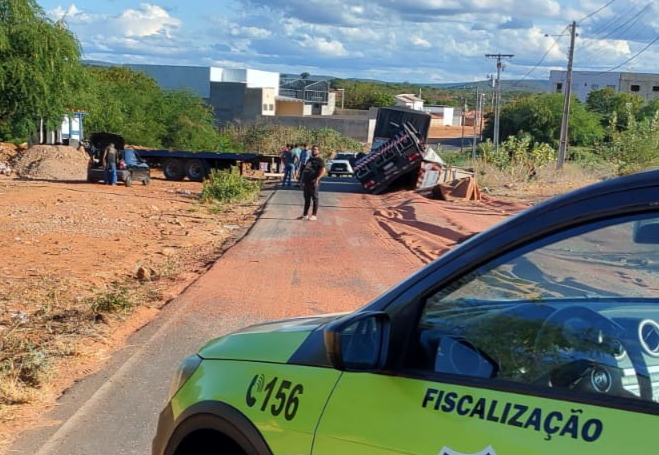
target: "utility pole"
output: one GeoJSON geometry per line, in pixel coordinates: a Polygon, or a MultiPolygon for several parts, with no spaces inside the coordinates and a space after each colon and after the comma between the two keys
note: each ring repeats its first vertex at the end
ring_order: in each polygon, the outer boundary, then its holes
{"type": "Polygon", "coordinates": [[[467,101],[466,96],[463,100],[464,102],[462,110],[462,128],[461,141],[461,145],[460,152],[463,153],[464,146],[465,132],[466,115],[467,107],[467,101]]]}
{"type": "Polygon", "coordinates": [[[480,102],[481,97],[479,92],[479,88],[480,87],[476,86],[475,111],[473,123],[473,129],[472,152],[472,160],[475,160],[476,155],[477,133],[477,129],[480,124],[482,118],[482,114],[480,102]]]}
{"type": "Polygon", "coordinates": [[[500,106],[501,102],[500,89],[500,76],[504,66],[501,59],[514,57],[514,54],[486,54],[486,58],[493,58],[497,60],[497,75],[495,81],[495,110],[494,133],[494,141],[495,153],[498,154],[499,148],[500,119],[500,106]]]}
{"type": "Polygon", "coordinates": [[[565,86],[564,101],[564,107],[562,117],[559,147],[557,159],[557,168],[562,169],[565,159],[568,142],[568,131],[570,108],[573,63],[576,34],[576,21],[572,22],[570,35],[571,37],[568,58],[568,62],[565,86]]]}

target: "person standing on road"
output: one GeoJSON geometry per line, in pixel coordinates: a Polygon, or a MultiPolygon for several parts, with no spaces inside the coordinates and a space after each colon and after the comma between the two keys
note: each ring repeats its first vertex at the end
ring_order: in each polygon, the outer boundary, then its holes
{"type": "Polygon", "coordinates": [[[307,161],[302,171],[302,178],[301,182],[303,189],[304,203],[303,215],[298,219],[317,221],[317,216],[319,201],[319,193],[320,181],[325,173],[325,162],[320,156],[320,151],[318,146],[314,145],[311,151],[311,156],[307,161]],[[310,207],[312,207],[311,217],[308,215],[310,207]]]}
{"type": "Polygon", "coordinates": [[[284,175],[282,179],[282,186],[291,186],[294,173],[296,169],[297,157],[292,150],[292,146],[288,145],[281,155],[281,161],[284,166],[284,175]]]}
{"type": "Polygon", "coordinates": [[[308,148],[308,144],[304,143],[301,149],[298,166],[298,180],[297,187],[301,186],[302,172],[311,154],[310,150],[308,148]]]}
{"type": "Polygon", "coordinates": [[[116,149],[113,143],[109,143],[104,150],[102,158],[102,164],[105,170],[105,176],[104,180],[106,185],[117,185],[117,162],[118,154],[116,149]]]}

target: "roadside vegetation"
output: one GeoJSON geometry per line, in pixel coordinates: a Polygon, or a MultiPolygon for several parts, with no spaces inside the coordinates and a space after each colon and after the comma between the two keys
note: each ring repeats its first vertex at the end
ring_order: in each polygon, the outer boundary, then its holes
{"type": "Polygon", "coordinates": [[[218,205],[236,203],[252,202],[257,200],[262,186],[260,181],[250,180],[241,176],[238,167],[232,167],[231,169],[223,170],[212,170],[209,178],[204,181],[200,197],[201,201],[210,205],[218,205]]]}

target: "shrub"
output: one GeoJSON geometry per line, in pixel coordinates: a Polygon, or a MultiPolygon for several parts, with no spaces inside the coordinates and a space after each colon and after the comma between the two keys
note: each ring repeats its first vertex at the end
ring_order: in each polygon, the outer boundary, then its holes
{"type": "Polygon", "coordinates": [[[261,181],[251,181],[241,176],[237,167],[232,167],[231,169],[223,170],[212,169],[209,178],[204,181],[200,198],[205,203],[217,202],[224,203],[237,203],[249,201],[256,199],[261,188],[261,181]]]}

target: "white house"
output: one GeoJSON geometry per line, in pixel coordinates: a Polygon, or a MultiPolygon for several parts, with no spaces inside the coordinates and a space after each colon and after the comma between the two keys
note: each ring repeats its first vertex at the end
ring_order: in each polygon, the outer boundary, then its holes
{"type": "Polygon", "coordinates": [[[447,126],[454,126],[455,108],[451,106],[425,106],[422,110],[432,115],[433,117],[432,123],[436,125],[447,126]]]}
{"type": "Polygon", "coordinates": [[[413,94],[401,94],[395,96],[396,106],[401,107],[406,107],[415,110],[422,111],[424,107],[424,100],[420,98],[413,94]]]}

